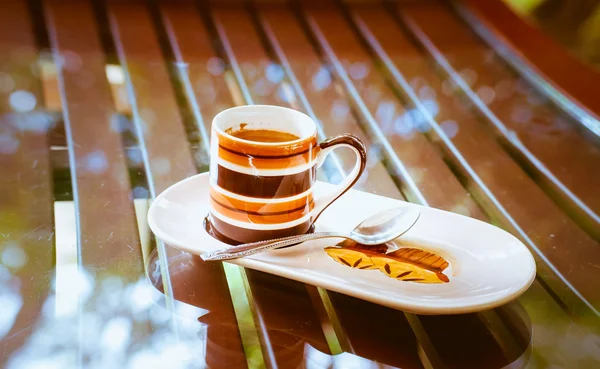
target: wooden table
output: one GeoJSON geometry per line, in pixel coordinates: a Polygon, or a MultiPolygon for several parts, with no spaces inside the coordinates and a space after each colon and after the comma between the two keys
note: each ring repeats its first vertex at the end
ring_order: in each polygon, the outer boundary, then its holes
{"type": "MultiPolygon", "coordinates": [[[[444,2],[440,1],[270,1],[2,0],[0,4],[0,365],[6,368],[469,368],[600,368],[600,154],[598,89],[600,76],[538,30],[512,14],[500,0],[444,2]],[[208,168],[208,139],[212,117],[225,108],[245,104],[276,104],[304,111],[319,122],[320,138],[350,131],[366,142],[369,152],[369,167],[356,187],[363,190],[463,214],[501,226],[522,240],[534,254],[539,272],[535,283],[521,298],[504,306],[475,314],[448,316],[416,316],[322,289],[225,263],[208,263],[154,239],[144,217],[153,198],[173,183],[208,168]]],[[[342,152],[327,161],[321,180],[337,182],[353,167],[352,155],[342,152]]]]}

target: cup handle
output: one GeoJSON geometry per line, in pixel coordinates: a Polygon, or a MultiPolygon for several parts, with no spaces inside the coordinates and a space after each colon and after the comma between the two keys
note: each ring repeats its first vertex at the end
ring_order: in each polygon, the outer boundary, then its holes
{"type": "Polygon", "coordinates": [[[320,149],[317,155],[317,166],[320,167],[324,162],[329,153],[338,148],[343,147],[347,147],[352,149],[356,155],[356,163],[352,170],[336,188],[330,193],[319,197],[314,200],[314,207],[312,211],[312,223],[314,224],[322,212],[332,203],[341,196],[356,183],[366,167],[367,158],[365,145],[356,136],[349,134],[344,134],[329,138],[320,143],[319,147],[320,149]]]}

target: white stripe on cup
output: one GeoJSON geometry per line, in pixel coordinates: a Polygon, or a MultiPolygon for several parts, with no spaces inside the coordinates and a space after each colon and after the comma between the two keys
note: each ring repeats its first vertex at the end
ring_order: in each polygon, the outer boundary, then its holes
{"type": "Polygon", "coordinates": [[[216,182],[216,180],[211,177],[210,182],[211,187],[216,191],[228,197],[238,200],[246,202],[263,203],[284,203],[303,198],[312,192],[312,187],[306,191],[297,195],[287,197],[277,198],[261,198],[242,196],[226,190],[220,187],[216,182]]]}
{"type": "Polygon", "coordinates": [[[317,164],[317,160],[314,160],[308,163],[286,168],[280,169],[258,169],[254,167],[250,168],[238,165],[227,161],[219,157],[217,160],[218,165],[219,165],[236,172],[254,176],[279,176],[295,174],[300,173],[306,171],[310,169],[317,164]]]}

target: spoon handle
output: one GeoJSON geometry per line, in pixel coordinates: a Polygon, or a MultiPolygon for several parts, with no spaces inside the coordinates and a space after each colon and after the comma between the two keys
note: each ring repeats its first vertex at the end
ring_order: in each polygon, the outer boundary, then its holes
{"type": "Polygon", "coordinates": [[[293,236],[263,241],[254,242],[226,248],[200,255],[202,259],[206,261],[227,260],[250,256],[265,251],[278,248],[302,243],[306,241],[323,238],[335,237],[344,238],[350,238],[347,234],[336,232],[319,232],[315,233],[293,236]]]}

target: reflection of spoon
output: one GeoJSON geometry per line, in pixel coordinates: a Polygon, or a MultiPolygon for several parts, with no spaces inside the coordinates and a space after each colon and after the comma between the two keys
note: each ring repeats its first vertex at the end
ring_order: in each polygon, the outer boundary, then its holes
{"type": "Polygon", "coordinates": [[[253,255],[263,251],[301,243],[307,241],[316,239],[333,237],[350,239],[358,243],[365,245],[374,245],[386,243],[398,237],[408,231],[416,222],[420,215],[420,208],[412,206],[410,207],[402,207],[389,209],[378,213],[366,219],[362,222],[349,233],[333,232],[322,232],[293,236],[271,240],[255,242],[227,248],[208,253],[201,254],[202,260],[228,260],[253,255]]]}

